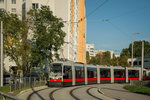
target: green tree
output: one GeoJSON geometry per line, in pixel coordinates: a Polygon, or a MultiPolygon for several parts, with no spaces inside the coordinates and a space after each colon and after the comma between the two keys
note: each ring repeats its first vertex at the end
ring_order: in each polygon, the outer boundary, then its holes
{"type": "Polygon", "coordinates": [[[54,16],[52,12],[48,6],[41,6],[41,8],[39,9],[33,9],[28,12],[28,22],[33,33],[32,42],[31,59],[31,61],[32,67],[36,67],[43,66],[46,60],[50,62],[52,62],[54,57],[59,59],[58,51],[63,44],[64,42],[65,33],[62,29],[64,26],[62,19],[58,18],[55,16],[54,16]]]}
{"type": "Polygon", "coordinates": [[[88,50],[86,53],[86,63],[88,64],[90,61],[90,56],[88,50]]]}
{"type": "MultiPolygon", "coordinates": [[[[132,43],[130,43],[129,48],[126,48],[122,50],[119,62],[121,64],[119,65],[126,66],[131,66],[127,63],[127,59],[130,58],[131,58],[132,52],[132,43]]],[[[142,41],[135,41],[134,44],[133,49],[133,53],[134,57],[141,57],[142,51],[142,41]]],[[[148,41],[144,41],[144,57],[150,57],[150,43],[148,41]]]]}
{"type": "Polygon", "coordinates": [[[11,14],[7,12],[3,11],[5,12],[0,12],[0,21],[3,21],[4,25],[3,24],[4,28],[4,53],[5,57],[9,56],[11,60],[15,62],[17,66],[17,69],[23,69],[24,65],[28,62],[28,58],[30,54],[31,53],[27,50],[30,50],[30,45],[27,39],[28,31],[27,25],[23,21],[19,20],[18,16],[15,14],[11,14]]]}
{"type": "Polygon", "coordinates": [[[119,66],[119,58],[121,57],[116,57],[114,55],[112,60],[111,58],[111,65],[115,66],[119,66]]]}
{"type": "Polygon", "coordinates": [[[89,64],[93,64],[100,65],[99,59],[95,58],[97,57],[92,57],[90,60],[89,64]]]}
{"type": "Polygon", "coordinates": [[[90,64],[94,64],[105,65],[111,65],[111,61],[110,52],[109,51],[105,51],[107,52],[100,53],[99,52],[96,56],[91,58],[90,60],[90,64]]]}
{"type": "Polygon", "coordinates": [[[122,49],[122,52],[120,54],[121,58],[123,56],[131,57],[130,56],[129,48],[124,48],[126,49],[122,49]]]}
{"type": "Polygon", "coordinates": [[[119,65],[122,66],[129,67],[130,66],[127,61],[128,59],[128,57],[127,56],[123,56],[121,57],[120,57],[119,61],[119,65]]]}
{"type": "MultiPolygon", "coordinates": [[[[142,41],[135,41],[134,44],[133,49],[133,53],[134,57],[141,57],[142,51],[142,41]]],[[[144,56],[146,57],[150,57],[150,43],[148,41],[144,41],[144,56]]],[[[130,56],[131,58],[132,50],[132,44],[130,44],[129,47],[130,56]]]]}

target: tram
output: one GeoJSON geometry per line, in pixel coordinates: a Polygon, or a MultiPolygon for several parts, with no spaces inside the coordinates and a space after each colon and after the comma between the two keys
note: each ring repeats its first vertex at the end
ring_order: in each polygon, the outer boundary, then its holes
{"type": "MultiPolygon", "coordinates": [[[[69,86],[80,85],[89,84],[106,83],[123,83],[128,82],[131,80],[141,80],[140,73],[141,69],[138,67],[130,68],[126,67],[122,67],[116,66],[117,67],[112,66],[94,65],[85,64],[81,63],[76,63],[69,61],[59,61],[51,63],[49,69],[50,67],[49,77],[47,83],[47,84],[49,87],[54,86],[69,86]]],[[[144,72],[145,74],[145,69],[144,72]]]]}

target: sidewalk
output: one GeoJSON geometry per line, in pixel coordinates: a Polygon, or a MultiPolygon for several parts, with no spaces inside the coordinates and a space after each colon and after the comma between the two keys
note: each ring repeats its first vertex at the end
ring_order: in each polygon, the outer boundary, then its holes
{"type": "Polygon", "coordinates": [[[123,86],[127,84],[100,84],[96,86],[99,87],[104,94],[106,96],[120,100],[120,99],[123,100],[150,100],[150,96],[145,95],[141,94],[134,93],[130,92],[127,90],[123,89],[123,86]]]}
{"type": "Polygon", "coordinates": [[[36,87],[32,88],[22,91],[18,94],[17,93],[16,98],[22,99],[23,100],[27,100],[28,96],[33,92],[36,91],[43,89],[49,88],[46,86],[39,86],[41,87],[36,87]],[[34,90],[35,91],[33,91],[33,90],[34,90]]]}

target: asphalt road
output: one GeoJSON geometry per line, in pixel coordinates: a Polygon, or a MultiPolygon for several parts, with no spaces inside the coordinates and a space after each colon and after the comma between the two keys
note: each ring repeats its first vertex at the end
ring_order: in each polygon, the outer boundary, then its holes
{"type": "Polygon", "coordinates": [[[25,100],[135,100],[150,100],[150,96],[143,95],[129,92],[126,89],[125,91],[122,87],[126,84],[96,84],[92,85],[87,85],[79,86],[67,87],[59,88],[57,87],[51,88],[44,86],[45,87],[34,88],[24,91],[18,95],[16,96],[20,99],[25,100]]]}

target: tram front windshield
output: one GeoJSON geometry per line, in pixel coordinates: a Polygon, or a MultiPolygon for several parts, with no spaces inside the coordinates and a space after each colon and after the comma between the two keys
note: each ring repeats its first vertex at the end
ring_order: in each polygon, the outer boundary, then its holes
{"type": "Polygon", "coordinates": [[[50,76],[56,76],[54,77],[58,76],[62,76],[62,68],[61,64],[52,64],[50,67],[50,76]]]}

